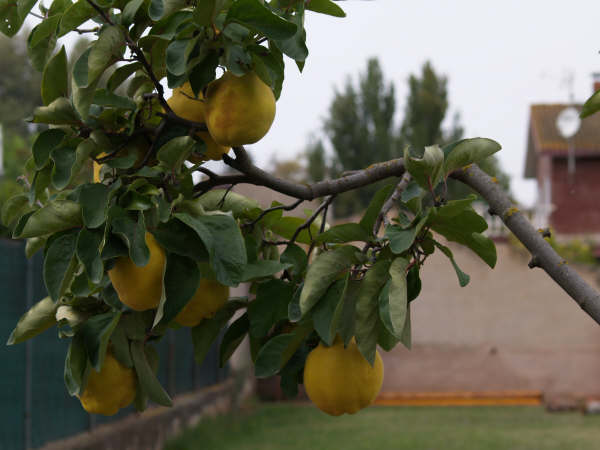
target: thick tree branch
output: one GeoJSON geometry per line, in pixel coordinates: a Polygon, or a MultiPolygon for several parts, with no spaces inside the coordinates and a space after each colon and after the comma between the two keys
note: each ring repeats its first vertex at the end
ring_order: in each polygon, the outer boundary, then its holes
{"type": "Polygon", "coordinates": [[[335,179],[318,182],[311,185],[305,184],[299,184],[278,178],[253,165],[243,147],[233,147],[236,158],[232,158],[227,155],[222,155],[225,163],[243,173],[247,177],[247,181],[240,181],[240,183],[249,183],[265,186],[284,194],[300,199],[309,200],[330,195],[335,195],[365,186],[392,176],[401,176],[404,172],[403,159],[397,159],[371,165],[367,168],[356,172],[351,175],[335,179]]]}
{"type": "Polygon", "coordinates": [[[488,203],[492,212],[500,217],[505,224],[524,245],[532,255],[532,267],[540,267],[572,298],[576,301],[583,310],[600,325],[600,294],[593,288],[555,252],[548,242],[544,240],[542,236],[529,222],[525,216],[512,204],[502,188],[478,167],[474,165],[466,170],[459,170],[453,173],[452,177],[461,181],[477,191],[488,203]]]}

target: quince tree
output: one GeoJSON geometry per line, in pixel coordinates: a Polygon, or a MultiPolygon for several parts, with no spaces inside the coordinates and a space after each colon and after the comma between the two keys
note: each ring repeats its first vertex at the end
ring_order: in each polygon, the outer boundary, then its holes
{"type": "MultiPolygon", "coordinates": [[[[469,247],[490,268],[497,262],[494,244],[484,233],[488,224],[472,207],[475,196],[447,202],[444,184],[450,175],[477,189],[534,255],[535,264],[567,281],[561,285],[578,301],[590,293],[569,270],[503,194],[474,164],[501,149],[498,143],[484,138],[465,139],[443,148],[405,149],[403,157],[359,169],[340,178],[303,186],[275,177],[252,164],[243,145],[259,141],[269,131],[284,81],[284,63],[292,60],[301,72],[308,54],[304,22],[312,12],[343,18],[344,10],[330,0],[53,0],[49,5],[35,0],[15,0],[0,7],[0,32],[13,37],[30,13],[38,20],[28,36],[28,53],[34,67],[42,73],[41,94],[44,104],[34,110],[30,122],[48,125],[32,143],[32,155],[23,169],[24,190],[4,204],[2,220],[11,227],[14,239],[27,239],[26,256],[44,252],[43,275],[48,294],[21,317],[7,343],[18,344],[54,326],[59,338],[70,340],[64,368],[65,387],[87,410],[110,415],[131,402],[142,411],[149,400],[165,406],[173,402],[156,377],[158,362],[153,344],[170,328],[189,327],[198,363],[221,334],[219,361],[224,365],[245,337],[249,338],[252,361],[258,378],[279,374],[284,392],[293,397],[303,380],[314,403],[330,414],[353,413],[371,403],[381,386],[382,364],[377,347],[389,352],[397,343],[411,347],[411,305],[421,290],[420,268],[435,250],[447,256],[462,287],[470,278],[459,268],[445,240],[469,247]],[[385,179],[390,183],[375,194],[359,222],[329,226],[324,219],[337,194],[385,179]],[[274,202],[268,209],[230,189],[241,182],[262,185],[298,199],[290,205],[274,202]],[[75,33],[91,35],[87,50],[70,65],[65,47],[56,48],[57,39],[75,33]],[[221,176],[203,167],[207,159],[219,159],[238,173],[221,176]],[[323,202],[303,217],[282,214],[319,197],[323,202]],[[89,163],[94,163],[94,180],[76,185],[76,175],[89,163]],[[229,299],[229,287],[249,283],[249,295],[229,299]],[[360,382],[341,385],[339,381],[352,376],[360,382]],[[202,181],[194,183],[195,172],[206,175],[202,181]],[[168,99],[164,85],[174,90],[168,99]]],[[[598,321],[598,298],[582,305],[598,321]]]]}

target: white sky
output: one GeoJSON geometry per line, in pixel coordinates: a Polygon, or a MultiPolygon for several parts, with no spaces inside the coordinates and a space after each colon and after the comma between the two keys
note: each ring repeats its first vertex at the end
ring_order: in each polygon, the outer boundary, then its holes
{"type": "Polygon", "coordinates": [[[600,38],[596,32],[600,10],[600,3],[592,1],[574,1],[568,2],[531,0],[492,2],[468,0],[407,2],[396,0],[339,2],[348,16],[340,19],[309,12],[306,18],[309,54],[303,75],[299,74],[293,62],[287,59],[286,77],[274,124],[268,135],[251,149],[257,163],[265,168],[274,154],[281,160],[293,157],[305,147],[310,133],[319,132],[336,87],[341,89],[348,74],[354,78],[365,69],[368,57],[378,56],[386,77],[395,83],[397,98],[397,124],[401,120],[409,75],[419,73],[423,63],[430,59],[436,71],[448,77],[450,117],[458,110],[467,137],[483,136],[497,140],[504,147],[498,154],[503,168],[512,176],[512,190],[517,199],[530,206],[536,200],[535,182],[522,179],[525,155],[529,105],[533,103],[567,102],[570,92],[564,80],[568,72],[574,75],[573,92],[576,101],[584,101],[592,92],[591,72],[600,71],[600,38]]]}

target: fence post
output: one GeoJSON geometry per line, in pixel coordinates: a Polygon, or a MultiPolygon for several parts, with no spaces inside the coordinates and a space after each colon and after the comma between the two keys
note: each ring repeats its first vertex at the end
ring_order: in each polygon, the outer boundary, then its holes
{"type": "MultiPolygon", "coordinates": [[[[25,350],[25,380],[24,431],[24,449],[29,450],[32,448],[32,427],[31,423],[32,419],[32,362],[33,344],[32,340],[27,340],[25,350]]],[[[29,310],[33,305],[33,262],[31,258],[28,258],[26,264],[26,284],[25,288],[26,298],[26,310],[29,310]]]]}

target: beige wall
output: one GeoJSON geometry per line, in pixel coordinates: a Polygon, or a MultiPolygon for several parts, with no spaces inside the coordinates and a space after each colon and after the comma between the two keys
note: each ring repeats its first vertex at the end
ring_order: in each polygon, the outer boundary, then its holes
{"type": "MultiPolygon", "coordinates": [[[[526,257],[517,254],[506,244],[498,244],[498,264],[493,270],[482,264],[469,250],[452,246],[457,264],[472,277],[470,285],[460,289],[452,267],[443,255],[436,253],[425,265],[422,272],[423,290],[419,298],[412,303],[413,348],[410,352],[400,345],[384,357],[386,364],[385,391],[453,391],[458,390],[479,391],[505,389],[539,389],[550,395],[564,393],[582,395],[600,393],[600,327],[591,319],[540,269],[529,270],[526,257]]],[[[583,270],[583,277],[595,285],[595,274],[583,270]]]]}

